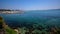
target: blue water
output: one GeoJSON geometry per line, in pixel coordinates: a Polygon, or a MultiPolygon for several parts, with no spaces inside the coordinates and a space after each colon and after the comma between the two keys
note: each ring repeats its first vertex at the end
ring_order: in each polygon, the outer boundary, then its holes
{"type": "Polygon", "coordinates": [[[25,11],[24,13],[20,14],[0,14],[1,17],[2,15],[5,21],[8,25],[12,25],[13,27],[13,25],[18,26],[26,24],[32,24],[36,23],[41,24],[54,25],[59,25],[60,27],[60,10],[34,10],[30,11],[25,11]]]}

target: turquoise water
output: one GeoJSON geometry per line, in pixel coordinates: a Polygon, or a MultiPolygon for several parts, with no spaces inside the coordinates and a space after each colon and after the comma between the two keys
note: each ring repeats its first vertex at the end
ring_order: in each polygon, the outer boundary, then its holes
{"type": "Polygon", "coordinates": [[[25,26],[27,24],[32,24],[36,23],[41,24],[52,25],[56,25],[60,26],[60,10],[35,10],[33,11],[25,11],[25,13],[21,14],[0,14],[1,17],[2,15],[4,19],[7,24],[13,26],[13,25],[16,26],[22,26],[20,25],[25,26]]]}

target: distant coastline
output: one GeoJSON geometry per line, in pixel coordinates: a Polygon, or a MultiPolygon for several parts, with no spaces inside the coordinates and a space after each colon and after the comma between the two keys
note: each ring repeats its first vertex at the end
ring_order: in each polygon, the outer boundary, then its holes
{"type": "MultiPolygon", "coordinates": [[[[0,9],[0,14],[20,14],[25,12],[23,10],[19,10],[7,9],[0,9]]],[[[27,10],[30,11],[48,11],[46,10],[27,10]]],[[[51,10],[60,10],[60,9],[48,9],[51,10]]]]}
{"type": "Polygon", "coordinates": [[[21,11],[23,10],[19,10],[7,9],[0,9],[0,11],[21,11]]]}
{"type": "Polygon", "coordinates": [[[0,9],[0,14],[20,14],[24,12],[21,10],[16,10],[4,9],[0,9]]]}

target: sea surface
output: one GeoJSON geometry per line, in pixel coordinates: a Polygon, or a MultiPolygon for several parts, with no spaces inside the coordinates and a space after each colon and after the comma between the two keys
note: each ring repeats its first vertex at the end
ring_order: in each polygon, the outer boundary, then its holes
{"type": "Polygon", "coordinates": [[[7,24],[10,26],[26,26],[27,24],[31,24],[31,25],[35,23],[36,24],[40,24],[53,25],[60,26],[60,10],[32,10],[30,11],[24,11],[24,13],[20,14],[0,14],[0,16],[2,16],[7,24]]]}

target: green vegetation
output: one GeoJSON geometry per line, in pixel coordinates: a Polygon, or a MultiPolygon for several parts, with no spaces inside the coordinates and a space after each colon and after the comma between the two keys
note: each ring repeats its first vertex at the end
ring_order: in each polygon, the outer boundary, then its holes
{"type": "Polygon", "coordinates": [[[8,27],[7,26],[6,31],[7,33],[10,34],[17,34],[17,32],[16,32],[12,29],[8,27]]]}

